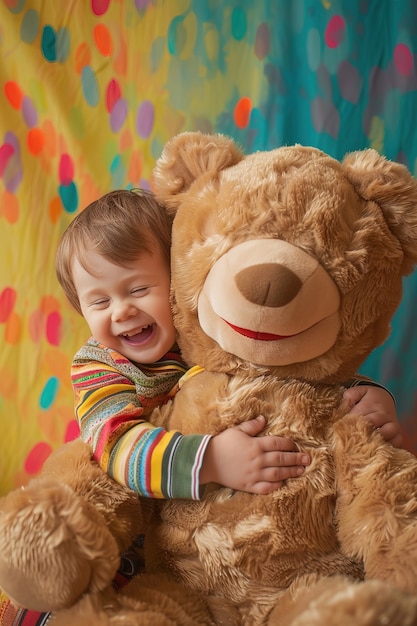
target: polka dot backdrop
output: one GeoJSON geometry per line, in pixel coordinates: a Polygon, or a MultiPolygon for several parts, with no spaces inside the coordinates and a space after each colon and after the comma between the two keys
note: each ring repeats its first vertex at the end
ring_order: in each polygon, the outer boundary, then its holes
{"type": "MultiPolygon", "coordinates": [[[[317,146],[340,158],[348,151],[372,146],[391,158],[405,163],[415,175],[417,167],[417,71],[417,11],[415,1],[291,0],[259,1],[159,0],[2,0],[0,4],[0,76],[2,93],[0,123],[0,450],[0,493],[16,487],[35,475],[52,449],[77,436],[69,374],[72,355],[88,334],[86,325],[64,300],[54,274],[54,256],[60,235],[76,213],[97,196],[116,187],[149,186],[152,168],[165,142],[176,133],[187,130],[223,132],[236,138],[247,151],[272,148],[280,144],[298,142],[317,146]]],[[[404,301],[394,320],[392,336],[366,363],[362,371],[387,385],[395,394],[408,448],[417,450],[416,372],[417,368],[417,336],[414,319],[417,302],[417,279],[414,275],[405,282],[404,301]]]]}

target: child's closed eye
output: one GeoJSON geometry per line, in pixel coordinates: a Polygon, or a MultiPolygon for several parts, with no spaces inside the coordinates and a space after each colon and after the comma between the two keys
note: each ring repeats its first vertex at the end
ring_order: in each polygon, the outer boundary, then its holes
{"type": "Polygon", "coordinates": [[[88,304],[89,307],[97,308],[98,309],[102,309],[107,307],[110,301],[108,298],[100,298],[88,304]]]}
{"type": "Polygon", "coordinates": [[[150,287],[148,286],[144,286],[146,287],[138,287],[134,289],[131,291],[132,295],[138,296],[140,297],[146,295],[149,291],[150,287]]]}

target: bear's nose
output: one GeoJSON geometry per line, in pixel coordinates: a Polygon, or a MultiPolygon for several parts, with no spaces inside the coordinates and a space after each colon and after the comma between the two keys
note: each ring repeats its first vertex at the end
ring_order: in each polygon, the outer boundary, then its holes
{"type": "Polygon", "coordinates": [[[266,263],[248,267],[242,270],[236,275],[235,280],[238,289],[247,300],[254,304],[269,307],[279,307],[284,306],[292,301],[302,287],[302,281],[294,272],[283,265],[276,263],[266,263]]]}

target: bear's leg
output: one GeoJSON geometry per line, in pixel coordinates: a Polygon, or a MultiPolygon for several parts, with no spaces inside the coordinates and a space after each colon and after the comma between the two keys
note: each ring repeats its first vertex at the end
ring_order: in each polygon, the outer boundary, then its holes
{"type": "Polygon", "coordinates": [[[109,531],[104,525],[100,515],[91,505],[74,493],[69,486],[45,479],[6,495],[0,503],[0,586],[15,604],[39,611],[47,611],[71,605],[88,589],[100,589],[111,581],[118,567],[120,559],[118,545],[109,531]]]}
{"type": "Polygon", "coordinates": [[[383,582],[375,580],[369,580],[364,582],[352,581],[342,576],[315,580],[314,577],[305,577],[293,585],[280,600],[269,616],[266,626],[346,626],[381,626],[385,624],[392,626],[417,626],[417,596],[409,594],[383,582]]]}
{"type": "Polygon", "coordinates": [[[240,621],[237,613],[230,612],[226,616],[232,618],[227,620],[224,612],[220,622],[213,615],[205,598],[196,592],[187,589],[163,574],[147,575],[137,575],[119,594],[111,590],[88,595],[82,598],[74,607],[55,613],[53,621],[54,626],[72,626],[76,624],[87,624],[92,626],[213,626],[220,624],[227,626],[240,626],[240,621]]]}
{"type": "Polygon", "coordinates": [[[11,492],[0,499],[0,587],[15,604],[38,611],[50,611],[72,605],[83,593],[101,590],[109,586],[120,562],[120,554],[128,548],[143,530],[142,508],[137,496],[129,490],[118,485],[105,474],[92,459],[90,448],[79,439],[59,448],[47,459],[40,474],[25,487],[11,492]]]}

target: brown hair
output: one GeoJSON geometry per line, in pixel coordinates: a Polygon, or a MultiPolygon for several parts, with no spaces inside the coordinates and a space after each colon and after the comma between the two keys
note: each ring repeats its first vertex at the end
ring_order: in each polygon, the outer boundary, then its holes
{"type": "Polygon", "coordinates": [[[84,268],[89,271],[83,259],[83,252],[87,249],[93,249],[109,261],[121,265],[137,260],[142,253],[151,253],[158,244],[169,265],[170,261],[170,253],[172,218],[155,199],[152,193],[141,189],[112,191],[95,200],[77,215],[64,232],[58,247],[56,259],[56,274],[66,296],[75,309],[81,314],[81,310],[72,275],[72,262],[75,257],[84,268]]]}

